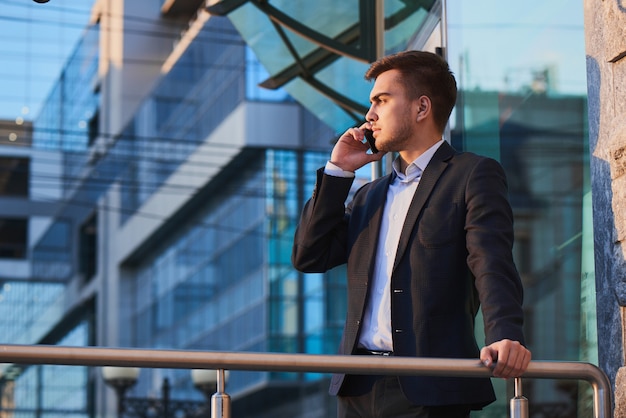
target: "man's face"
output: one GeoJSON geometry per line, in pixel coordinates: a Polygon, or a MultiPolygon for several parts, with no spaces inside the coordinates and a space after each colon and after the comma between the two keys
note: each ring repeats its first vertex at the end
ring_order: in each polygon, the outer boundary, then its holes
{"type": "Polygon", "coordinates": [[[376,141],[376,147],[383,152],[399,152],[407,149],[416,129],[417,102],[409,100],[406,95],[404,85],[401,81],[399,71],[391,70],[380,74],[377,78],[370,94],[371,105],[366,117],[371,123],[376,141]]]}

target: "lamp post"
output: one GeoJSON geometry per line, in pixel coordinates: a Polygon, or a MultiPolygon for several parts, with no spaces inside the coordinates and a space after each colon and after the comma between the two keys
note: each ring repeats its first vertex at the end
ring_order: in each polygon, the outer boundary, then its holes
{"type": "Polygon", "coordinates": [[[126,391],[136,383],[139,375],[139,368],[134,368],[106,366],[101,369],[104,382],[116,391],[117,401],[117,418],[130,417],[148,417],[169,418],[173,416],[187,418],[210,417],[209,402],[212,398],[211,394],[215,389],[220,376],[225,377],[224,371],[207,370],[203,369],[192,370],[191,375],[195,387],[203,393],[206,398],[205,402],[186,400],[170,400],[170,383],[168,378],[163,378],[161,399],[126,397],[126,391]]]}
{"type": "Polygon", "coordinates": [[[211,396],[212,396],[216,388],[217,376],[215,370],[205,369],[195,369],[191,371],[191,377],[194,385],[199,391],[203,393],[207,402],[210,403],[211,396]]]}
{"type": "Polygon", "coordinates": [[[124,404],[125,394],[128,389],[136,384],[139,375],[140,369],[131,367],[124,367],[106,366],[102,368],[102,374],[104,381],[116,391],[117,403],[117,412],[118,418],[122,418],[124,411],[124,404]]]}

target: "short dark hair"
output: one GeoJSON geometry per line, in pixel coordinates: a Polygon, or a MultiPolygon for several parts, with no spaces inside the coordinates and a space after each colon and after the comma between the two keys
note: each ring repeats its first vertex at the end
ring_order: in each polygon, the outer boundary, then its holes
{"type": "Polygon", "coordinates": [[[431,52],[410,50],[383,57],[372,64],[365,74],[365,79],[369,81],[374,80],[382,73],[391,70],[398,70],[402,76],[402,81],[405,85],[407,96],[411,99],[416,99],[422,95],[428,96],[433,104],[433,114],[435,122],[442,132],[445,128],[456,101],[457,93],[457,87],[455,78],[449,67],[448,63],[440,56],[431,52]]]}

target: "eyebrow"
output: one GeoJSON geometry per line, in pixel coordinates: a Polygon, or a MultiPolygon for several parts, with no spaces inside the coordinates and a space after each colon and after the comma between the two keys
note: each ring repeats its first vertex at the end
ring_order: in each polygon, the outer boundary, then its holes
{"type": "Polygon", "coordinates": [[[381,96],[390,96],[390,93],[388,92],[381,92],[375,95],[370,98],[370,103],[375,102],[380,100],[381,96]]]}

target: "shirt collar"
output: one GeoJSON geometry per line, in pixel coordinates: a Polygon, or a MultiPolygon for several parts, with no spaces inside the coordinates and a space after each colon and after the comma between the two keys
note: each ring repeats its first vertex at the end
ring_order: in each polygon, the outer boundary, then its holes
{"type": "Polygon", "coordinates": [[[421,175],[437,150],[443,143],[444,139],[442,138],[407,166],[406,174],[401,172],[399,158],[396,158],[393,162],[392,166],[398,180],[402,182],[411,182],[419,179],[421,175]]]}

